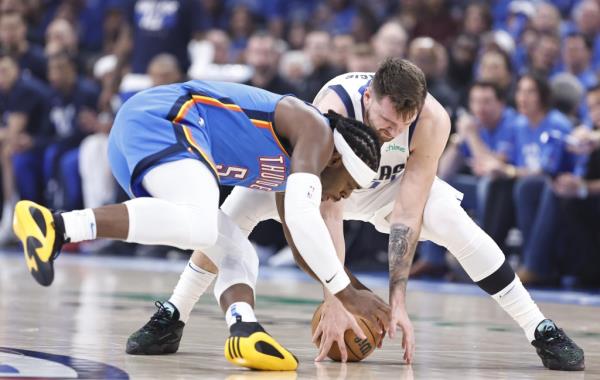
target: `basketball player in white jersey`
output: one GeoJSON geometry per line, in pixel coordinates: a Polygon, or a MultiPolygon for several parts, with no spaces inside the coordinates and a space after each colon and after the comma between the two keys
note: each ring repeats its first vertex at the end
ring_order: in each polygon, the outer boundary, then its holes
{"type": "MultiPolygon", "coordinates": [[[[323,112],[331,110],[364,122],[377,130],[382,141],[382,157],[378,174],[368,189],[356,191],[346,200],[332,199],[321,204],[321,211],[337,250],[340,260],[344,260],[343,220],[360,220],[372,223],[380,232],[389,233],[389,263],[390,279],[389,300],[392,310],[389,336],[394,339],[397,325],[403,331],[402,341],[406,363],[412,363],[414,355],[414,332],[405,305],[406,283],[418,240],[429,240],[448,249],[457,259],[474,282],[490,295],[521,327],[547,368],[559,370],[582,370],[584,366],[584,352],[550,320],[545,318],[509,265],[496,243],[472,221],[460,206],[462,194],[436,176],[438,161],[446,144],[450,129],[449,117],[442,106],[427,92],[424,75],[417,67],[405,60],[389,59],[383,62],[376,73],[349,73],[338,76],[326,84],[315,98],[314,105],[323,112]]],[[[246,262],[242,253],[232,254],[234,247],[229,247],[232,259],[217,268],[199,252],[195,252],[168,302],[175,305],[183,322],[187,320],[194,304],[219,271],[219,280],[236,284],[243,283],[253,290],[255,283],[243,280],[246,262]],[[202,273],[190,269],[192,265],[203,268],[202,273]]],[[[248,234],[258,222],[271,218],[278,219],[274,194],[236,187],[221,208],[248,234]]],[[[344,330],[357,328],[354,319],[335,298],[325,292],[325,308],[314,338],[321,338],[320,352],[316,360],[322,360],[335,341],[341,349],[343,360],[347,357],[343,340],[344,330]]],[[[223,291],[215,292],[216,299],[222,302],[223,291]]],[[[359,288],[360,283],[353,277],[353,284],[359,288]]]]}

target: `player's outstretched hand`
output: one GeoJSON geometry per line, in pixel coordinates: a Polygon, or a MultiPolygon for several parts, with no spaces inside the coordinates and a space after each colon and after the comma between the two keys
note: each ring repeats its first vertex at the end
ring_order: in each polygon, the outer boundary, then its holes
{"type": "Polygon", "coordinates": [[[341,356],[342,362],[346,362],[348,357],[346,345],[344,338],[345,330],[352,330],[360,339],[366,339],[366,336],[358,324],[353,315],[348,312],[337,298],[333,297],[328,297],[323,304],[321,311],[321,319],[317,327],[313,336],[312,341],[317,344],[320,338],[319,353],[315,360],[316,362],[324,360],[333,344],[337,343],[341,356]]]}
{"type": "Polygon", "coordinates": [[[358,290],[350,285],[336,294],[336,296],[350,313],[358,315],[370,321],[373,326],[377,326],[377,333],[382,334],[383,330],[388,331],[390,327],[391,309],[384,301],[372,292],[367,290],[358,290]]]}
{"type": "Polygon", "coordinates": [[[392,312],[390,324],[390,338],[395,338],[397,325],[399,326],[403,333],[402,340],[402,346],[404,350],[404,359],[408,365],[413,362],[415,347],[415,336],[413,327],[408,315],[404,304],[401,305],[392,305],[392,312]]]}

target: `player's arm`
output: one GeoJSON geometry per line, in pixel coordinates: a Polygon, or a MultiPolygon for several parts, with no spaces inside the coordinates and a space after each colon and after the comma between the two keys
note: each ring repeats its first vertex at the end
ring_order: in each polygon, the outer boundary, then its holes
{"type": "MultiPolygon", "coordinates": [[[[283,193],[277,193],[276,200],[277,208],[286,240],[293,254],[294,259],[299,268],[316,280],[319,281],[319,279],[306,263],[300,254],[295,245],[285,221],[284,200],[285,197],[283,193]]],[[[350,279],[350,284],[356,289],[362,289],[370,291],[370,289],[360,282],[348,268],[344,265],[344,270],[350,279]]]]}
{"type": "MultiPolygon", "coordinates": [[[[321,213],[334,244],[338,257],[343,264],[345,261],[345,242],[343,228],[343,219],[344,201],[342,200],[337,202],[330,200],[321,203],[321,213]]],[[[345,106],[340,98],[335,91],[329,89],[318,95],[314,101],[314,106],[323,113],[325,113],[331,110],[343,116],[347,116],[347,112],[345,106]]],[[[329,294],[324,291],[325,298],[329,294]]]]}
{"type": "Polygon", "coordinates": [[[410,267],[412,263],[421,228],[423,211],[433,182],[435,178],[439,159],[446,144],[450,129],[450,120],[445,110],[432,96],[428,95],[418,123],[415,129],[410,148],[410,153],[403,176],[401,177],[390,222],[390,232],[388,254],[389,258],[390,292],[389,300],[392,307],[392,323],[390,327],[390,336],[394,337],[397,323],[404,329],[403,344],[405,351],[405,359],[410,362],[414,345],[414,339],[411,326],[405,308],[405,296],[410,267]],[[410,334],[406,333],[410,328],[410,334]]]}
{"type": "Polygon", "coordinates": [[[387,329],[389,319],[387,306],[370,293],[355,290],[350,284],[350,280],[336,254],[335,248],[319,209],[322,192],[321,184],[319,176],[333,155],[333,136],[327,122],[317,110],[292,97],[288,97],[280,100],[275,113],[275,122],[278,132],[289,141],[293,148],[293,154],[291,158],[291,173],[287,180],[284,202],[285,219],[290,235],[304,260],[325,287],[341,301],[349,310],[377,323],[378,318],[387,329]]]}

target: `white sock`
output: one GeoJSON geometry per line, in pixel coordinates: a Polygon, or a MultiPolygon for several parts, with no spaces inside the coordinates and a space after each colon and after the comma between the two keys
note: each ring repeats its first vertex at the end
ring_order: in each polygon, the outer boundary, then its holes
{"type": "Polygon", "coordinates": [[[186,323],[195,304],[217,276],[197,266],[190,260],[182,274],[169,300],[168,301],[177,307],[180,314],[180,320],[186,323]]]}
{"type": "Polygon", "coordinates": [[[235,302],[229,306],[225,314],[226,322],[229,328],[230,327],[237,322],[237,318],[240,317],[243,322],[257,322],[252,306],[245,302],[235,302]]]}
{"type": "Polygon", "coordinates": [[[84,209],[69,212],[61,213],[64,223],[66,237],[70,239],[71,242],[78,242],[86,240],[92,240],[96,238],[97,231],[95,215],[91,209],[84,209]]]}
{"type": "Polygon", "coordinates": [[[545,318],[522,284],[519,278],[515,275],[515,279],[501,291],[491,296],[519,325],[523,330],[529,342],[535,339],[534,335],[536,327],[545,318]]]}

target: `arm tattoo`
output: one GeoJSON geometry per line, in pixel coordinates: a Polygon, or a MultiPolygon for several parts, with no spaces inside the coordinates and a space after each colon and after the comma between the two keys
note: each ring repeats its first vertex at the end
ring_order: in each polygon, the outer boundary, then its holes
{"type": "Polygon", "coordinates": [[[398,289],[404,293],[409,272],[416,246],[416,239],[413,238],[413,230],[408,226],[401,224],[395,224],[391,226],[388,251],[390,283],[390,294],[395,293],[398,289]]]}

